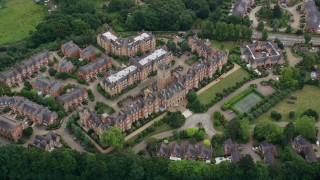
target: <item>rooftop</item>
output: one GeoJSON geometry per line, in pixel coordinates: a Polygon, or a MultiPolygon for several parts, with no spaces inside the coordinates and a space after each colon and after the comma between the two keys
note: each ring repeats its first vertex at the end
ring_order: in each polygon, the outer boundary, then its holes
{"type": "Polygon", "coordinates": [[[116,82],[123,77],[128,75],[131,72],[137,69],[137,67],[132,65],[128,67],[108,77],[107,78],[108,81],[112,83],[116,82]]]}

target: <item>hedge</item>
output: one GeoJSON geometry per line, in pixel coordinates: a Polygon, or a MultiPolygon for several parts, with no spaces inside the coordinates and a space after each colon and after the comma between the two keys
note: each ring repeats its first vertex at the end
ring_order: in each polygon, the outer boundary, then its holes
{"type": "Polygon", "coordinates": [[[235,103],[242,99],[249,94],[254,91],[255,88],[251,86],[239,94],[235,96],[227,102],[223,104],[222,109],[222,110],[226,110],[228,109],[235,103]]]}

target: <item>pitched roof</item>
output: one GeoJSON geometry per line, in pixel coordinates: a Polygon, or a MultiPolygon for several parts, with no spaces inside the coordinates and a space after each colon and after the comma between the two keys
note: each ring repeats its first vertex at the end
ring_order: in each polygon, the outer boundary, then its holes
{"type": "Polygon", "coordinates": [[[81,87],[76,87],[76,88],[69,92],[65,94],[58,97],[57,100],[59,103],[64,104],[72,101],[78,98],[79,97],[83,97],[86,92],[86,90],[81,87]]]}
{"type": "Polygon", "coordinates": [[[87,74],[95,71],[96,70],[97,70],[103,66],[109,63],[110,60],[109,59],[107,56],[103,56],[101,57],[100,57],[83,66],[78,69],[78,71],[84,74],[87,74]]]}
{"type": "Polygon", "coordinates": [[[180,93],[185,90],[185,87],[180,83],[182,82],[176,82],[172,83],[165,88],[159,92],[159,98],[162,99],[169,99],[175,95],[179,94],[180,93]]]}

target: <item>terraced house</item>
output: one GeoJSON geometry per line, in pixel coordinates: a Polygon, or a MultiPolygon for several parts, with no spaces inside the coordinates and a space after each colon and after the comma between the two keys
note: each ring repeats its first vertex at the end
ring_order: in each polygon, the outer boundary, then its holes
{"type": "Polygon", "coordinates": [[[146,31],[139,32],[137,36],[126,39],[119,37],[116,36],[114,31],[111,28],[109,31],[98,35],[97,38],[97,43],[103,48],[104,48],[107,53],[112,53],[118,56],[122,55],[125,56],[134,56],[139,52],[143,52],[149,51],[155,48],[156,46],[156,40],[154,36],[149,32],[144,32],[146,31]]]}
{"type": "Polygon", "coordinates": [[[71,107],[74,107],[81,104],[82,102],[88,98],[88,94],[86,90],[81,87],[77,87],[75,88],[69,92],[58,97],[57,100],[62,106],[63,104],[64,109],[67,110],[71,107]]]}
{"type": "Polygon", "coordinates": [[[24,127],[22,122],[17,122],[10,119],[6,117],[2,116],[0,116],[0,135],[7,139],[9,139],[16,142],[16,141],[20,140],[19,139],[22,135],[24,127]]]}
{"type": "Polygon", "coordinates": [[[200,55],[198,56],[202,56],[206,59],[211,59],[216,56],[218,55],[218,51],[212,48],[211,45],[210,41],[207,39],[200,39],[196,36],[190,36],[188,39],[188,43],[190,47],[192,52],[196,52],[200,55]]]}
{"type": "Polygon", "coordinates": [[[22,115],[26,118],[31,119],[34,123],[39,124],[49,125],[54,123],[58,117],[56,112],[52,112],[43,106],[35,103],[29,100],[22,97],[16,96],[10,97],[6,96],[2,96],[1,98],[0,96],[0,107],[9,107],[12,111],[13,113],[22,115]]]}
{"type": "Polygon", "coordinates": [[[157,156],[169,158],[171,160],[179,160],[183,159],[190,160],[203,160],[208,163],[210,163],[212,159],[213,151],[211,148],[206,147],[202,144],[194,146],[189,143],[188,143],[184,145],[180,145],[174,142],[167,144],[166,144],[162,142],[160,143],[159,143],[156,149],[156,154],[157,156]]]}
{"type": "Polygon", "coordinates": [[[277,45],[267,41],[256,41],[255,43],[251,44],[244,44],[241,49],[241,55],[242,53],[241,59],[246,62],[250,64],[254,68],[256,68],[260,66],[263,67],[269,67],[274,65],[275,64],[284,64],[284,60],[283,60],[281,51],[280,50],[277,45]]]}
{"type": "Polygon", "coordinates": [[[30,81],[31,87],[43,93],[44,94],[48,94],[56,97],[57,95],[58,97],[63,87],[62,84],[56,81],[52,80],[50,80],[41,76],[40,77],[33,79],[35,80],[30,81]]]}
{"type": "Polygon", "coordinates": [[[40,69],[42,65],[43,66],[47,66],[48,62],[53,60],[53,56],[52,55],[48,50],[45,50],[33,56],[28,59],[21,62],[17,64],[12,68],[8,71],[0,72],[0,81],[9,86],[13,85],[15,83],[20,83],[24,80],[23,79],[29,76],[40,69]]]}
{"type": "Polygon", "coordinates": [[[35,139],[33,143],[34,144],[29,144],[28,147],[33,147],[47,151],[51,151],[52,150],[56,147],[60,147],[61,146],[60,141],[60,137],[52,131],[51,131],[46,135],[36,135],[35,139]]]}
{"type": "Polygon", "coordinates": [[[94,77],[98,75],[98,73],[105,71],[107,69],[112,66],[111,59],[111,57],[103,56],[92,61],[84,66],[83,66],[79,68],[77,74],[84,80],[89,80],[89,79],[94,77]]]}

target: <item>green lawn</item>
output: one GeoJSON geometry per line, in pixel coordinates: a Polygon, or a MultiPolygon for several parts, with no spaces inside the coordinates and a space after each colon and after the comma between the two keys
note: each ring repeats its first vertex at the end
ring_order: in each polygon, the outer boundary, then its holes
{"type": "Polygon", "coordinates": [[[222,92],[224,88],[228,88],[233,86],[238,82],[242,81],[244,77],[249,77],[249,74],[243,69],[241,68],[231,74],[214,85],[205,91],[198,95],[199,99],[202,104],[208,104],[215,96],[217,92],[222,92]]]}
{"type": "Polygon", "coordinates": [[[287,102],[288,98],[285,99],[277,104],[268,111],[260,116],[257,120],[261,120],[270,119],[270,114],[272,111],[276,111],[282,114],[282,118],[281,121],[290,121],[290,119],[288,115],[290,111],[294,111],[295,113],[295,117],[300,117],[302,113],[306,110],[310,108],[315,109],[319,114],[320,112],[319,108],[320,106],[320,88],[313,86],[305,86],[304,89],[291,93],[289,96],[296,96],[297,98],[295,104],[288,104],[287,102]]]}
{"type": "Polygon", "coordinates": [[[43,5],[39,5],[35,4],[33,0],[7,0],[5,3],[5,8],[0,9],[0,44],[11,43],[18,41],[25,38],[29,36],[29,31],[34,30],[35,26],[41,22],[43,18],[44,14],[43,5]]]}
{"type": "MultiPolygon", "coordinates": [[[[144,138],[144,139],[148,139],[147,138],[152,136],[156,134],[157,134],[171,130],[173,130],[173,128],[166,123],[164,123],[160,126],[155,128],[157,129],[155,131],[151,133],[146,135],[144,138]]],[[[137,137],[138,139],[138,134],[134,136],[130,139],[127,141],[134,141],[137,137]]]]}
{"type": "Polygon", "coordinates": [[[224,49],[229,50],[235,47],[237,43],[234,41],[224,41],[210,40],[212,47],[217,49],[221,49],[221,45],[225,46],[224,47],[224,49]]]}

